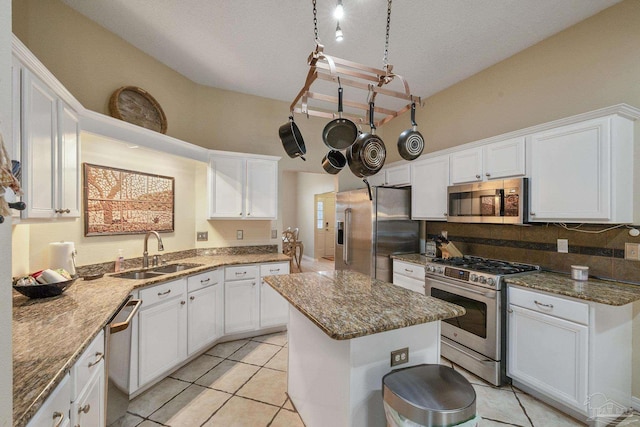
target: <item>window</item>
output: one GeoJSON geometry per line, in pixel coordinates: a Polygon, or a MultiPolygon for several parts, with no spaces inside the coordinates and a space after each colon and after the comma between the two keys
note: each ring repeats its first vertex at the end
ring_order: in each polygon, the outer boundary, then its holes
{"type": "Polygon", "coordinates": [[[324,225],[324,203],[321,199],[317,201],[316,211],[316,215],[317,221],[316,228],[319,229],[323,229],[324,225]]]}

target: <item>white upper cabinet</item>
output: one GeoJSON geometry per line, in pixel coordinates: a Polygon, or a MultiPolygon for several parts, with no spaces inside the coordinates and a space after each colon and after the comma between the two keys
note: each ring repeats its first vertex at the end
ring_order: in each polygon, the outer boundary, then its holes
{"type": "Polygon", "coordinates": [[[209,219],[273,219],[277,217],[278,158],[253,158],[249,156],[241,156],[211,155],[209,169],[210,188],[209,219]]]}
{"type": "Polygon", "coordinates": [[[531,135],[530,153],[531,165],[531,195],[529,221],[555,222],[630,223],[633,218],[633,123],[628,119],[614,115],[556,128],[531,135]]]}
{"type": "Polygon", "coordinates": [[[525,176],[525,137],[518,137],[481,146],[452,153],[450,157],[451,167],[451,184],[458,184],[510,177],[525,176]]]}
{"type": "Polygon", "coordinates": [[[411,185],[411,179],[410,164],[402,164],[404,165],[395,166],[383,169],[378,173],[368,178],[367,179],[371,186],[381,186],[402,187],[411,185]]]}
{"type": "Polygon", "coordinates": [[[22,113],[21,130],[21,140],[22,180],[27,208],[21,215],[25,218],[80,217],[80,182],[79,127],[77,114],[67,105],[45,84],[27,69],[23,67],[22,74],[21,109],[22,113]]]}
{"type": "Polygon", "coordinates": [[[415,220],[446,220],[448,211],[447,206],[447,187],[449,184],[449,154],[430,158],[417,160],[411,164],[411,218],[415,220]]]}

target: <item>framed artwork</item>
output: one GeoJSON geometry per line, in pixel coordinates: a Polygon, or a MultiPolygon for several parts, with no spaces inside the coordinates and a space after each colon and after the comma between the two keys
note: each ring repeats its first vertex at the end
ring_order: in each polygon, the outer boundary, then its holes
{"type": "Polygon", "coordinates": [[[151,230],[162,232],[174,232],[174,197],[175,179],[170,177],[83,163],[84,179],[84,214],[85,236],[128,234],[141,234],[151,230]]]}

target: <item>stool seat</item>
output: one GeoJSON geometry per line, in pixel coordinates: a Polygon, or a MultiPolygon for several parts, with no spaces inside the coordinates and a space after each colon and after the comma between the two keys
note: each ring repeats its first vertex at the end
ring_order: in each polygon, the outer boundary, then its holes
{"type": "Polygon", "coordinates": [[[473,419],[476,414],[476,396],[475,391],[469,382],[459,373],[447,366],[436,364],[424,364],[392,371],[383,377],[383,399],[392,408],[405,418],[424,426],[451,426],[473,419]]]}

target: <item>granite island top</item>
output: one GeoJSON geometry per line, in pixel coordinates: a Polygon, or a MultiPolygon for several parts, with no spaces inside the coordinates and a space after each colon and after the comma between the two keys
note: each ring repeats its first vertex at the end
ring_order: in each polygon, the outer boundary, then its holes
{"type": "Polygon", "coordinates": [[[345,340],[405,327],[465,315],[464,308],[444,301],[420,294],[357,272],[345,270],[338,271],[314,272],[274,276],[267,276],[264,280],[331,338],[338,340],[345,340]]]}
{"type": "Polygon", "coordinates": [[[580,281],[574,280],[567,274],[547,272],[539,272],[541,273],[530,274],[514,278],[506,278],[507,285],[515,285],[537,290],[612,306],[622,306],[640,300],[640,285],[636,285],[591,278],[586,281],[580,281]]]}
{"type": "Polygon", "coordinates": [[[144,280],[123,279],[107,275],[100,279],[88,281],[79,279],[59,297],[40,299],[30,299],[13,290],[13,389],[13,427],[23,427],[29,421],[98,333],[103,329],[131,292],[135,289],[188,276],[222,266],[229,265],[289,261],[289,257],[279,253],[257,254],[198,256],[171,262],[203,264],[197,267],[144,280]]]}

